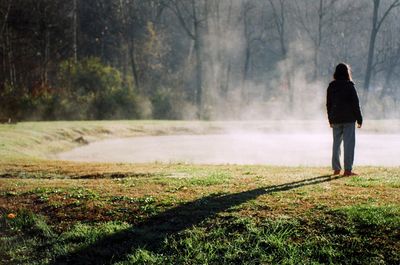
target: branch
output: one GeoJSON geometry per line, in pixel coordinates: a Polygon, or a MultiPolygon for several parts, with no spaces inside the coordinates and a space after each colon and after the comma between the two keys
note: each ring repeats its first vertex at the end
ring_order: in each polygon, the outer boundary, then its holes
{"type": "Polygon", "coordinates": [[[11,6],[11,1],[9,1],[8,4],[7,11],[6,11],[3,25],[1,29],[0,34],[2,36],[6,25],[7,23],[9,13],[11,6]]]}
{"type": "MultiPolygon", "coordinates": [[[[279,18],[277,10],[272,0],[269,0],[269,2],[272,8],[274,20],[279,34],[281,34],[283,32],[282,27],[283,22],[281,22],[280,18],[279,18]]],[[[282,15],[282,9],[281,11],[281,17],[282,15]]]]}
{"type": "Polygon", "coordinates": [[[385,12],[381,19],[380,19],[376,28],[377,33],[383,22],[393,8],[400,6],[400,0],[395,0],[389,7],[385,12]]]}
{"type": "Polygon", "coordinates": [[[316,39],[314,38],[312,33],[309,27],[307,26],[305,21],[304,20],[302,15],[301,14],[301,10],[299,5],[297,1],[295,1],[295,3],[297,11],[296,13],[298,22],[300,22],[301,25],[310,39],[313,43],[316,43],[316,39]]]}
{"type": "Polygon", "coordinates": [[[186,23],[183,17],[180,9],[179,6],[176,1],[172,2],[174,3],[175,8],[171,8],[171,9],[176,15],[180,23],[184,30],[188,35],[191,39],[195,40],[196,39],[194,35],[190,30],[186,24],[186,23]]]}

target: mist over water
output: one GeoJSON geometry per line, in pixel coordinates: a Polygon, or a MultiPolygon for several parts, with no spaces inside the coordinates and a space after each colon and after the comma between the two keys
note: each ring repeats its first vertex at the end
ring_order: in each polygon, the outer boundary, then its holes
{"type": "MultiPolygon", "coordinates": [[[[261,126],[256,129],[256,123],[252,123],[253,128],[245,125],[249,123],[236,123],[236,129],[231,126],[219,134],[146,136],[129,138],[113,139],[97,142],[57,155],[56,159],[92,162],[117,162],[140,163],[158,162],[169,163],[220,164],[257,164],[287,166],[330,166],[331,156],[332,137],[330,129],[325,123],[319,122],[310,123],[304,122],[303,126],[298,122],[288,122],[286,127],[282,126],[261,126]]],[[[371,127],[364,130],[357,130],[357,137],[355,161],[355,165],[394,166],[400,166],[400,134],[383,132],[371,127]]]]}

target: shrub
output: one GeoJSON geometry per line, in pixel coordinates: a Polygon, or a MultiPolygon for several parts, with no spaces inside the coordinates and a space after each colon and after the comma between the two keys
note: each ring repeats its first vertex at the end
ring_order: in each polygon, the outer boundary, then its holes
{"type": "Polygon", "coordinates": [[[151,98],[153,118],[158,119],[180,119],[185,118],[185,110],[188,109],[185,101],[182,94],[178,92],[168,88],[161,88],[156,90],[156,91],[151,98]]]}
{"type": "Polygon", "coordinates": [[[70,61],[66,61],[61,64],[59,75],[60,82],[66,89],[66,94],[60,102],[65,109],[63,113],[69,118],[78,119],[91,119],[134,118],[138,118],[138,105],[137,98],[133,91],[133,88],[125,87],[123,83],[120,72],[116,69],[110,66],[103,65],[99,58],[92,57],[83,60],[77,63],[70,61]]]}

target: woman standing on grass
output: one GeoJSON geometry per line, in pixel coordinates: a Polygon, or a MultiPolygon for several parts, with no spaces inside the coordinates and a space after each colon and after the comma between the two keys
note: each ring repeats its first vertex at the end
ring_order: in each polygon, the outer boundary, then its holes
{"type": "Polygon", "coordinates": [[[357,175],[352,172],[352,168],[354,159],[355,139],[355,122],[357,122],[358,128],[361,128],[363,121],[356,90],[352,81],[350,68],[347,64],[341,63],[336,66],[336,68],[333,77],[334,80],[329,84],[327,91],[327,104],[326,102],[329,123],[333,131],[332,167],[334,171],[333,175],[339,175],[342,168],[340,163],[341,143],[343,140],[344,146],[344,176],[357,175]]]}

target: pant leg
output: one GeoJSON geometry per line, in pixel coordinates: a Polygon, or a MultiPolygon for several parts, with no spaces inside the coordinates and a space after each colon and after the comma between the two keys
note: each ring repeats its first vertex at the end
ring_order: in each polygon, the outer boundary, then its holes
{"type": "Polygon", "coordinates": [[[333,170],[341,170],[340,158],[341,154],[341,145],[343,138],[343,126],[340,124],[333,124],[333,139],[332,158],[332,166],[333,170]]]}
{"type": "Polygon", "coordinates": [[[343,133],[344,151],[344,166],[345,170],[351,171],[352,169],[354,159],[355,141],[355,123],[347,123],[345,124],[344,125],[343,133]]]}

